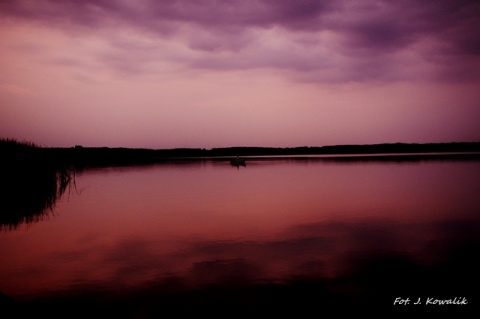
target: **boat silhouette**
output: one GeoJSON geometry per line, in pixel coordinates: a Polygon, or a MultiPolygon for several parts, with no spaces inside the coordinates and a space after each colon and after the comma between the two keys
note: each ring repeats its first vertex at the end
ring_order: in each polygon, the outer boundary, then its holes
{"type": "Polygon", "coordinates": [[[240,166],[246,166],[246,160],[243,158],[239,158],[237,155],[237,157],[231,160],[230,163],[233,166],[239,167],[240,166]]]}

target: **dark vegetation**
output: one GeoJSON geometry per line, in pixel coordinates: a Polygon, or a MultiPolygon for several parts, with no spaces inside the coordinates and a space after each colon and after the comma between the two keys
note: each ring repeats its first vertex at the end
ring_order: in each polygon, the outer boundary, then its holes
{"type": "Polygon", "coordinates": [[[138,149],[76,146],[69,148],[56,148],[40,147],[30,142],[21,142],[11,139],[0,139],[0,165],[1,187],[0,227],[14,228],[23,223],[31,223],[41,220],[51,212],[57,200],[72,184],[75,172],[90,167],[97,167],[150,164],[200,160],[228,160],[236,156],[249,156],[249,160],[264,160],[271,156],[287,156],[291,159],[298,155],[298,160],[311,160],[301,155],[331,155],[320,159],[326,161],[383,161],[387,160],[402,161],[417,161],[425,159],[426,154],[462,152],[464,155],[436,155],[436,158],[448,158],[453,156],[457,159],[480,159],[480,143],[412,144],[340,145],[336,146],[280,148],[262,147],[238,147],[203,149],[180,148],[176,149],[138,149]]]}
{"type": "Polygon", "coordinates": [[[168,161],[173,161],[203,159],[220,160],[224,157],[245,156],[283,156],[306,155],[343,155],[354,154],[358,155],[403,154],[445,153],[462,152],[473,153],[480,152],[480,142],[472,143],[420,144],[405,144],[401,143],[391,144],[359,145],[346,145],[315,147],[274,148],[270,147],[236,147],[205,149],[184,148],[172,149],[142,149],[95,147],[86,147],[78,146],[70,148],[44,148],[38,149],[43,155],[62,163],[70,165],[78,169],[85,167],[119,165],[130,165],[156,163],[168,161]]]}
{"type": "Polygon", "coordinates": [[[14,228],[23,223],[30,223],[38,221],[45,217],[47,213],[52,211],[56,201],[65,191],[69,185],[74,175],[73,169],[66,164],[48,155],[42,149],[31,143],[20,143],[13,140],[0,140],[1,149],[0,168],[0,192],[1,196],[0,215],[0,227],[14,228]]]}

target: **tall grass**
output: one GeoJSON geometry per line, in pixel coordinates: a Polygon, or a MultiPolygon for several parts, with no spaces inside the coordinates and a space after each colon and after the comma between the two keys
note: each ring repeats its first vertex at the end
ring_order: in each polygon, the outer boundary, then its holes
{"type": "Polygon", "coordinates": [[[0,228],[13,229],[24,223],[33,223],[42,220],[52,212],[56,202],[64,193],[72,180],[73,171],[59,161],[53,158],[43,149],[30,142],[21,142],[11,139],[0,139],[0,222],[0,228]]]}

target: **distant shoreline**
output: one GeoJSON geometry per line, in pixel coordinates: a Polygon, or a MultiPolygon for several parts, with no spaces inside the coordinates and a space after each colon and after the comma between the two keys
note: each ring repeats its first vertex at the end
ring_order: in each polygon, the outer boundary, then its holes
{"type": "Polygon", "coordinates": [[[39,161],[54,163],[76,167],[123,165],[158,163],[175,160],[219,160],[238,156],[243,157],[268,159],[268,157],[296,159],[311,157],[320,157],[325,160],[404,160],[453,157],[458,158],[476,159],[480,157],[480,142],[428,143],[424,144],[410,143],[393,143],[361,145],[338,145],[314,147],[232,147],[205,149],[195,148],[156,149],[132,148],[86,147],[78,145],[70,148],[44,147],[39,147],[31,143],[23,143],[12,140],[0,140],[0,150],[4,155],[0,161],[6,160],[11,163],[39,161]]]}
{"type": "Polygon", "coordinates": [[[174,156],[191,157],[239,156],[272,155],[324,155],[347,154],[377,154],[382,153],[386,154],[407,153],[441,153],[464,152],[480,152],[480,142],[455,142],[451,143],[387,143],[381,144],[347,145],[310,146],[288,147],[250,147],[246,146],[238,147],[228,147],[207,149],[203,148],[179,148],[161,149],[110,147],[84,147],[79,145],[69,148],[59,148],[45,147],[45,149],[54,150],[69,150],[106,152],[110,151],[115,152],[134,152],[140,154],[158,155],[168,157],[174,156]]]}
{"type": "Polygon", "coordinates": [[[355,155],[360,156],[371,155],[383,156],[402,155],[439,154],[468,153],[466,154],[480,153],[480,142],[467,142],[463,143],[445,143],[411,144],[402,143],[388,144],[354,145],[339,145],[315,147],[288,147],[284,148],[266,147],[232,147],[205,149],[195,148],[155,149],[120,148],[96,147],[86,147],[78,146],[71,148],[48,148],[49,152],[58,154],[61,158],[65,156],[71,159],[78,159],[82,158],[88,161],[96,159],[108,159],[112,160],[119,159],[157,160],[182,159],[211,159],[225,157],[247,157],[286,156],[290,157],[295,156],[316,156],[323,155],[328,156],[355,155]]]}

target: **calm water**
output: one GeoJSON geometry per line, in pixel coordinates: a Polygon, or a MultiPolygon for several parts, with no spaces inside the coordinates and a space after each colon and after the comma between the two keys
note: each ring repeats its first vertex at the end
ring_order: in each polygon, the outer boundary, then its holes
{"type": "Polygon", "coordinates": [[[441,298],[468,297],[470,310],[478,302],[478,259],[480,236],[480,162],[443,160],[413,161],[338,161],[331,159],[306,158],[302,160],[286,159],[248,160],[246,167],[231,167],[228,161],[204,161],[136,167],[96,169],[77,173],[74,185],[39,222],[0,231],[0,291],[18,302],[69,296],[95,295],[96,301],[137,299],[133,312],[148,309],[159,312],[168,295],[179,303],[252,305],[263,304],[278,308],[290,302],[304,306],[321,305],[325,303],[346,304],[357,301],[368,307],[392,306],[396,297],[425,298],[430,297],[441,298]]]}

